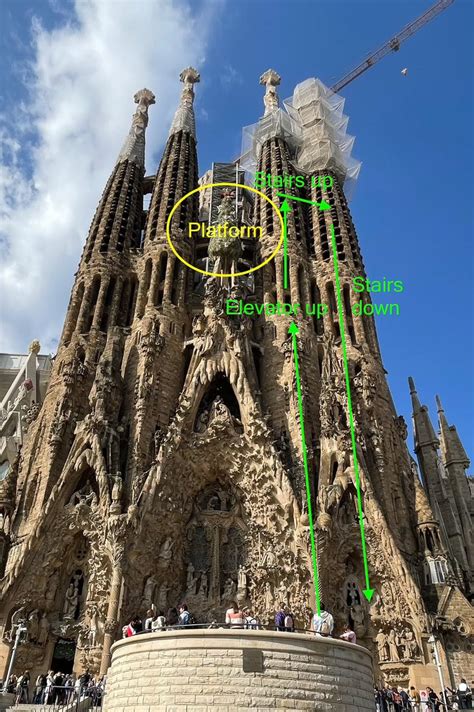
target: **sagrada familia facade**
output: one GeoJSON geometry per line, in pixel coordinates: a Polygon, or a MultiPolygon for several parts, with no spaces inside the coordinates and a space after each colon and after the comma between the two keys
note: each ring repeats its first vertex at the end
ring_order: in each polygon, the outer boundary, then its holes
{"type": "MultiPolygon", "coordinates": [[[[435,680],[429,637],[434,634],[449,675],[474,678],[472,597],[474,584],[473,501],[466,472],[469,461],[454,427],[449,426],[440,403],[438,436],[411,380],[416,451],[422,476],[407,449],[407,425],[396,412],[386,380],[373,317],[353,317],[352,278],[365,275],[358,238],[351,218],[337,161],[322,168],[311,165],[311,135],[325,125],[324,111],[315,120],[311,95],[299,94],[291,109],[303,130],[295,142],[277,97],[278,74],[265,72],[265,113],[255,130],[257,170],[275,176],[305,171],[332,177],[331,187],[286,188],[285,193],[330,204],[329,212],[295,201],[288,216],[289,286],[284,289],[282,253],[251,276],[233,279],[205,276],[183,266],[170,249],[164,232],[167,218],[179,199],[199,185],[193,100],[199,74],[190,67],[181,73],[182,95],[156,175],[144,175],[145,131],[154,94],[145,88],[134,95],[138,107],[91,224],[75,280],[47,392],[42,402],[29,403],[26,379],[15,402],[23,405],[21,446],[10,449],[0,486],[0,666],[6,671],[17,623],[23,620],[28,632],[17,653],[15,670],[84,669],[105,673],[112,644],[130,618],[153,607],[164,610],[185,600],[198,621],[220,621],[231,600],[250,607],[263,623],[271,623],[279,601],[290,605],[299,628],[308,628],[315,602],[300,427],[289,319],[283,316],[227,316],[224,304],[229,297],[259,302],[326,302],[330,308],[323,318],[297,317],[303,401],[322,602],[334,615],[337,634],[347,622],[374,655],[375,679],[401,684],[435,680]],[[369,567],[375,594],[369,603],[363,596],[364,581],[354,471],[329,228],[334,226],[340,273],[369,567]]],[[[208,255],[209,240],[188,240],[187,222],[210,219],[229,197],[209,188],[200,201],[198,192],[178,206],[170,231],[188,261],[208,265],[226,255],[208,255]]],[[[262,225],[263,237],[258,244],[243,244],[232,258],[240,271],[271,254],[280,225],[270,205],[259,195],[249,202],[240,190],[235,199],[234,221],[262,225]]],[[[2,413],[3,445],[13,433],[5,430],[10,413],[2,413]]],[[[265,194],[280,205],[276,189],[266,187],[265,194]]],[[[226,164],[231,174],[243,179],[238,165],[226,164]]]]}

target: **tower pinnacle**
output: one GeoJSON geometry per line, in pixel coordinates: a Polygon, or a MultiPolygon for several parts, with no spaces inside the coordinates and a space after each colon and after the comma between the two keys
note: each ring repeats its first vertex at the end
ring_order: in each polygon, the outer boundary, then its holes
{"type": "Polygon", "coordinates": [[[148,89],[145,88],[138,91],[134,96],[134,102],[138,104],[136,111],[133,116],[131,128],[119,154],[117,163],[127,160],[144,168],[145,148],[145,131],[148,124],[148,109],[151,104],[155,104],[155,95],[148,89]]]}
{"type": "Polygon", "coordinates": [[[279,108],[279,98],[277,92],[276,87],[280,85],[281,79],[280,75],[274,69],[269,69],[260,76],[260,84],[265,85],[266,91],[263,101],[265,106],[265,110],[264,114],[267,115],[279,108]]]}
{"type": "Polygon", "coordinates": [[[175,134],[182,130],[190,134],[195,138],[195,122],[193,104],[195,96],[193,86],[200,81],[200,74],[192,67],[188,67],[183,70],[180,75],[180,80],[184,85],[181,96],[179,105],[172,122],[169,135],[175,134]]]}

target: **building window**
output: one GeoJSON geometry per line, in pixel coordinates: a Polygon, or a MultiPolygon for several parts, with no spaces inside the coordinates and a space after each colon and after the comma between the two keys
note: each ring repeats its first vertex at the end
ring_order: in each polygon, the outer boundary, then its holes
{"type": "Polygon", "coordinates": [[[425,568],[425,581],[427,585],[432,584],[444,584],[446,580],[448,573],[447,564],[445,559],[428,559],[425,568]]]}

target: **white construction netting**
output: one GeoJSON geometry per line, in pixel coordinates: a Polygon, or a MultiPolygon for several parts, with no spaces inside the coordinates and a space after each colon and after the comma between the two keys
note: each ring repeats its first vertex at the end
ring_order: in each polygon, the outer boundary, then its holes
{"type": "Polygon", "coordinates": [[[264,117],[257,123],[243,128],[241,167],[253,173],[256,169],[261,147],[267,138],[279,136],[286,139],[292,151],[292,158],[296,169],[307,174],[322,170],[329,169],[335,172],[344,185],[345,195],[349,199],[360,171],[361,163],[351,156],[355,138],[347,133],[348,117],[343,112],[345,99],[324,85],[319,79],[311,78],[297,85],[291,97],[283,102],[286,112],[279,109],[264,117]]]}

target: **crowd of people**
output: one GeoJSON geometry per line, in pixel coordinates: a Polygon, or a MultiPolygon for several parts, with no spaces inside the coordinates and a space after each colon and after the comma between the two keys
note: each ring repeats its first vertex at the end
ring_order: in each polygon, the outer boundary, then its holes
{"type": "Polygon", "coordinates": [[[46,673],[40,673],[33,684],[28,670],[18,677],[12,674],[7,681],[6,692],[15,694],[15,704],[34,704],[62,706],[69,704],[72,700],[86,696],[93,698],[93,706],[100,706],[105,688],[105,676],[95,679],[88,669],[78,677],[73,673],[67,674],[51,670],[46,673]]]}
{"type": "MultiPolygon", "coordinates": [[[[183,603],[177,608],[169,608],[166,614],[162,610],[148,609],[144,623],[140,616],[133,617],[128,624],[123,627],[122,632],[124,638],[130,637],[137,634],[187,626],[196,626],[203,627],[205,624],[198,624],[188,609],[187,604],[183,603]]],[[[284,601],[280,603],[274,615],[274,626],[263,626],[259,619],[249,607],[240,607],[237,602],[232,602],[225,615],[225,625],[231,628],[259,629],[273,627],[275,631],[290,632],[296,632],[295,623],[293,614],[289,606],[284,601]]],[[[312,616],[311,629],[314,634],[331,637],[334,629],[334,618],[325,608],[324,604],[320,603],[320,613],[315,612],[312,616]]],[[[356,643],[356,633],[347,625],[339,637],[347,642],[356,643]]],[[[219,624],[215,621],[205,626],[215,627],[219,624]]]]}
{"type": "Polygon", "coordinates": [[[374,694],[377,712],[446,712],[446,710],[453,710],[473,709],[472,704],[473,700],[472,689],[462,677],[456,691],[446,686],[443,696],[443,692],[436,693],[430,686],[418,691],[413,685],[407,690],[400,687],[391,687],[387,685],[379,689],[374,687],[374,694]]]}

